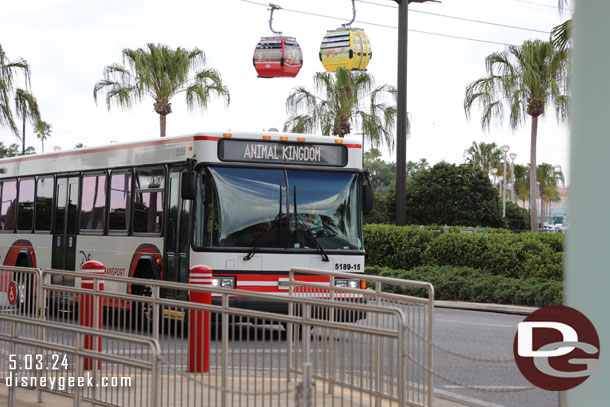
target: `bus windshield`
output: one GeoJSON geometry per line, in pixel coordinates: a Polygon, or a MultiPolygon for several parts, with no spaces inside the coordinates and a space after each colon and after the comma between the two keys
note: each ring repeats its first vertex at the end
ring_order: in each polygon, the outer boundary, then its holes
{"type": "Polygon", "coordinates": [[[198,205],[194,241],[196,247],[300,249],[362,250],[362,234],[358,182],[359,177],[356,173],[275,169],[207,167],[200,171],[198,205]]]}

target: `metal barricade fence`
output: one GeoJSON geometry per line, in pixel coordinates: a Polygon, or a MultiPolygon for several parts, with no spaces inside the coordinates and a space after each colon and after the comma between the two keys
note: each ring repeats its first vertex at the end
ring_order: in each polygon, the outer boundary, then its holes
{"type": "MultiPolygon", "coordinates": [[[[158,339],[161,350],[159,399],[162,406],[263,406],[320,405],[400,406],[415,405],[405,401],[406,372],[405,315],[400,309],[366,304],[283,296],[246,291],[149,280],[143,280],[106,276],[91,276],[86,273],[44,270],[40,295],[49,303],[43,316],[59,324],[82,324],[82,296],[93,296],[92,308],[103,308],[100,318],[102,329],[120,334],[129,332],[158,339]],[[101,291],[97,282],[89,293],[77,286],[51,284],[50,280],[60,281],[57,277],[68,275],[78,279],[89,278],[112,287],[146,286],[146,290],[133,290],[151,295],[143,296],[101,291]],[[161,294],[177,294],[187,292],[209,293],[212,304],[205,304],[162,298],[161,294]],[[285,313],[264,312],[242,307],[246,300],[252,303],[271,303],[285,313]],[[361,319],[359,323],[334,317],[334,315],[350,315],[361,319]],[[55,298],[72,298],[72,302],[54,303],[55,298]],[[208,343],[198,335],[203,331],[208,343]],[[286,314],[292,303],[292,315],[286,314]],[[380,323],[368,323],[369,318],[380,323]]],[[[102,348],[112,351],[102,342],[102,348]]]]}
{"type": "MultiPolygon", "coordinates": [[[[404,334],[404,356],[405,398],[409,405],[426,407],[431,405],[433,390],[433,337],[434,287],[429,283],[397,279],[358,273],[332,272],[302,268],[292,268],[289,274],[289,296],[326,299],[334,302],[353,304],[357,306],[371,305],[400,309],[405,317],[404,334]],[[397,294],[396,291],[413,292],[421,296],[397,294]],[[389,292],[390,286],[401,288],[389,292]]],[[[385,320],[382,314],[364,318],[359,318],[361,311],[357,308],[344,312],[334,312],[327,316],[332,321],[340,321],[360,327],[386,327],[390,329],[401,329],[391,321],[385,320]]],[[[387,351],[382,343],[375,343],[372,349],[377,356],[376,360],[381,361],[381,355],[387,351]]],[[[335,359],[329,361],[328,375],[333,375],[333,366],[344,362],[335,359]]],[[[335,332],[331,330],[330,335],[335,336],[335,332]]],[[[339,337],[334,342],[342,342],[339,337]]],[[[382,367],[374,366],[377,371],[382,367]]]]}
{"type": "Polygon", "coordinates": [[[8,389],[8,407],[16,407],[16,394],[19,388],[37,389],[39,404],[43,401],[41,392],[54,393],[73,398],[73,406],[80,406],[82,401],[88,401],[97,405],[155,407],[159,405],[158,392],[159,345],[154,339],[78,327],[2,313],[0,315],[0,378],[8,389]],[[99,338],[105,345],[96,351],[86,350],[87,337],[99,338]],[[111,349],[120,349],[122,352],[115,352],[111,349]]]}
{"type": "Polygon", "coordinates": [[[37,308],[36,293],[40,287],[41,275],[41,270],[32,268],[5,266],[0,266],[0,312],[26,317],[37,318],[40,316],[38,306],[37,308]]]}

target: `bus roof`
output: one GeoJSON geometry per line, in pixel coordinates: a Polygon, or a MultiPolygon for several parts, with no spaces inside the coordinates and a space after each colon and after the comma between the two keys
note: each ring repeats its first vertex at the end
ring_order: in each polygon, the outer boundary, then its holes
{"type": "Polygon", "coordinates": [[[273,132],[200,132],[194,134],[144,140],[59,151],[0,159],[0,178],[60,172],[64,173],[86,171],[105,168],[116,168],[132,166],[158,164],[182,161],[192,157],[199,161],[218,161],[215,148],[211,149],[209,143],[215,143],[224,138],[240,139],[258,141],[297,142],[324,144],[343,144],[350,150],[347,168],[361,168],[361,140],[354,139],[305,134],[273,132]]]}

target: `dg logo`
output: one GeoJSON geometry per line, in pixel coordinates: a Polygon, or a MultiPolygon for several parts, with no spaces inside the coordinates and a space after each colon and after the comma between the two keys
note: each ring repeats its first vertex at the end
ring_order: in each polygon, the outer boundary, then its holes
{"type": "Polygon", "coordinates": [[[548,306],[540,309],[531,314],[522,322],[518,326],[513,345],[514,357],[519,369],[526,379],[536,386],[549,391],[564,391],[578,386],[599,369],[599,361],[600,347],[598,335],[592,323],[581,312],[566,306],[548,306]]]}

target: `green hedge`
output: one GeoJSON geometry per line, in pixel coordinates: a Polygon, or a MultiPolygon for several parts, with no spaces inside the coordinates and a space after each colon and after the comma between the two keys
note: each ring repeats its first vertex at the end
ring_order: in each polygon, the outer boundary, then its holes
{"type": "Polygon", "coordinates": [[[409,269],[421,265],[421,258],[424,251],[429,245],[433,239],[433,232],[414,228],[404,227],[400,227],[392,225],[366,225],[364,228],[364,239],[367,252],[366,257],[366,265],[383,266],[398,269],[409,269]]]}
{"type": "MultiPolygon", "coordinates": [[[[549,281],[545,282],[534,278],[512,278],[492,274],[488,272],[467,267],[431,266],[422,266],[408,271],[377,267],[366,267],[366,273],[388,277],[429,282],[435,287],[435,300],[463,301],[483,303],[493,303],[515,305],[537,306],[560,305],[563,301],[563,286],[561,281],[549,281]]],[[[396,285],[383,288],[392,292],[410,295],[423,296],[424,294],[421,289],[412,289],[396,285]]]]}
{"type": "Polygon", "coordinates": [[[425,250],[422,256],[422,264],[429,265],[446,265],[472,267],[488,271],[493,274],[509,277],[525,278],[532,277],[556,280],[563,280],[563,253],[557,251],[556,241],[547,240],[546,234],[523,233],[506,235],[496,234],[448,234],[442,235],[432,241],[425,250]]]}
{"type": "Polygon", "coordinates": [[[452,226],[449,233],[445,233],[435,238],[432,230],[442,230],[442,227],[429,227],[423,230],[413,226],[402,227],[391,225],[365,225],[364,230],[365,246],[367,251],[366,260],[367,266],[379,266],[394,269],[408,270],[423,265],[470,267],[488,271],[492,274],[516,278],[536,278],[560,281],[563,277],[563,235],[558,233],[527,233],[512,234],[500,229],[488,229],[488,233],[456,233],[461,228],[452,226]]]}

